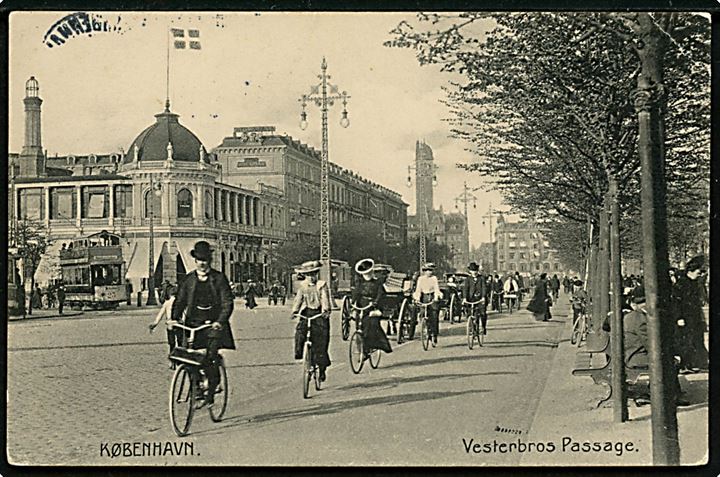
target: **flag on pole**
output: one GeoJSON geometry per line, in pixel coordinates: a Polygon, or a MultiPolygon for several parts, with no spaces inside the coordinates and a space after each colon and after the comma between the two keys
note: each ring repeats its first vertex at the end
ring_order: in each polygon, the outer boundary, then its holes
{"type": "Polygon", "coordinates": [[[187,30],[187,35],[188,41],[186,41],[186,35],[184,29],[171,28],[171,32],[174,39],[173,43],[175,49],[185,49],[187,46],[190,49],[201,50],[200,37],[200,32],[196,29],[191,29],[187,30]]]}

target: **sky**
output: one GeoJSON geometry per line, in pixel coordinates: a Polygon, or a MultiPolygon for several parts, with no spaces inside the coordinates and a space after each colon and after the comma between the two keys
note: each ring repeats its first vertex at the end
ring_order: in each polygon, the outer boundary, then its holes
{"type": "MultiPolygon", "coordinates": [[[[339,126],[342,108],[338,103],[329,112],[329,159],[403,195],[411,214],[415,211],[415,190],[406,186],[409,165],[413,164],[416,140],[423,140],[432,147],[438,169],[438,185],[434,192],[436,206],[452,211],[465,181],[471,189],[488,184],[483,177],[458,169],[454,164],[474,161],[463,141],[449,137],[448,110],[441,102],[445,95],[441,88],[454,78],[434,65],[420,67],[412,50],[383,47],[392,30],[401,20],[415,21],[410,13],[161,13],[89,12],[108,22],[110,32],[77,35],[50,49],[43,41],[46,33],[69,12],[13,12],[10,17],[10,79],[9,98],[10,152],[22,150],[24,127],[23,101],[25,80],[34,75],[39,82],[42,104],[42,142],[49,155],[105,153],[127,150],[135,137],[163,110],[166,93],[167,38],[169,28],[199,29],[201,50],[170,50],[170,108],[180,115],[180,122],[194,132],[209,151],[232,133],[234,127],[268,125],[320,150],[321,146],[321,112],[314,104],[307,107],[309,127],[304,131],[299,128],[300,105],[298,99],[318,83],[322,58],[326,57],[331,82],[350,95],[347,107],[351,124],[346,130],[339,126]]],[[[476,190],[477,208],[468,207],[471,245],[489,241],[489,223],[482,218],[491,206],[502,207],[499,193],[476,190]]]]}

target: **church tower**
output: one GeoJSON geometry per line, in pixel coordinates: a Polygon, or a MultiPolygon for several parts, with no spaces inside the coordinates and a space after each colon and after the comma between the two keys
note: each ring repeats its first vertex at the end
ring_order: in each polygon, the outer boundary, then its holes
{"type": "Polygon", "coordinates": [[[41,136],[41,108],[42,100],[39,96],[39,84],[33,75],[26,81],[26,95],[24,99],[25,111],[25,129],[24,144],[19,159],[19,175],[23,177],[32,177],[45,176],[45,164],[42,147],[41,136]]]}
{"type": "Polygon", "coordinates": [[[423,210],[426,210],[428,214],[431,214],[433,209],[433,183],[435,180],[435,168],[433,160],[433,151],[425,142],[416,141],[416,161],[415,166],[416,174],[416,202],[417,206],[416,215],[422,219],[423,210]]]}

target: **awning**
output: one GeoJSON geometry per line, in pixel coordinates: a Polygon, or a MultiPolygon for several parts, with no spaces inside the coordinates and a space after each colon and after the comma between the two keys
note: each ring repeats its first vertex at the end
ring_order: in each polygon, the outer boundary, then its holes
{"type": "MultiPolygon", "coordinates": [[[[149,239],[134,240],[134,247],[132,252],[128,258],[130,261],[127,265],[126,276],[132,283],[135,290],[139,290],[142,279],[147,278],[148,274],[149,243],[149,239]]],[[[166,243],[166,239],[162,238],[154,240],[154,254],[155,256],[154,263],[156,267],[161,254],[163,247],[166,243]]]]}

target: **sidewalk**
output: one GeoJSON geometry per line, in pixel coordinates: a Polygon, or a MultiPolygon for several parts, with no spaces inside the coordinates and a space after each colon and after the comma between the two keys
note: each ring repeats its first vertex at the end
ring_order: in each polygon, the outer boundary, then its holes
{"type": "MultiPolygon", "coordinates": [[[[578,348],[569,342],[572,328],[572,315],[568,318],[533,422],[523,442],[553,442],[556,449],[552,452],[524,452],[520,464],[525,466],[546,465],[570,465],[577,466],[603,465],[614,466],[637,465],[652,465],[652,447],[650,406],[636,407],[631,399],[628,404],[630,420],[624,423],[614,423],[611,404],[596,410],[594,406],[606,392],[604,386],[596,385],[589,376],[571,376],[578,348]],[[603,448],[610,441],[613,447],[609,450],[591,451],[594,442],[600,442],[603,448]],[[582,442],[590,442],[587,451],[583,449],[582,442]],[[625,446],[620,450],[615,450],[618,445],[625,446]]],[[[702,465],[708,460],[708,374],[680,375],[680,384],[692,405],[678,408],[678,430],[681,453],[681,465],[702,465]]]]}

